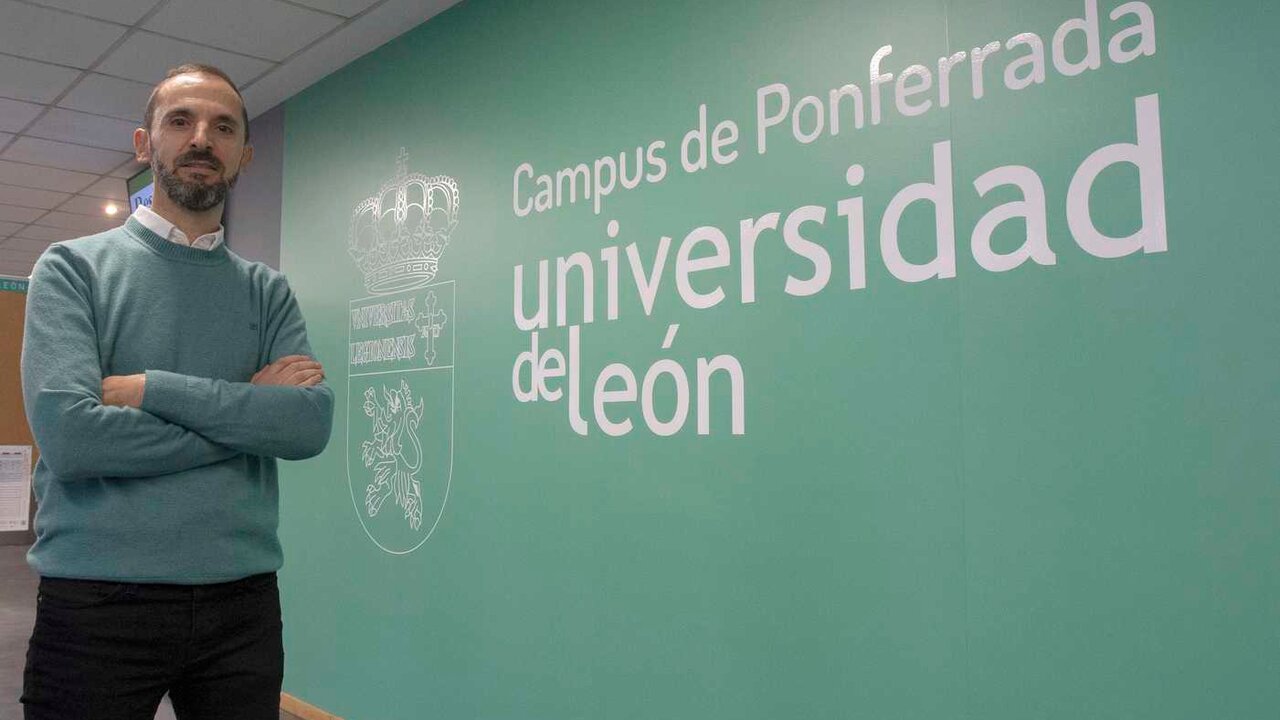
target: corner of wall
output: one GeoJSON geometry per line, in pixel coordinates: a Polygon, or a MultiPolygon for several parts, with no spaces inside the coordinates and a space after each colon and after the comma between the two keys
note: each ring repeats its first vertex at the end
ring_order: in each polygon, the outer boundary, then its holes
{"type": "Polygon", "coordinates": [[[243,171],[236,186],[229,195],[224,222],[228,247],[246,259],[261,262],[275,269],[280,267],[281,219],[284,140],[284,104],[280,104],[250,121],[250,136],[254,151],[254,158],[250,166],[243,171]]]}

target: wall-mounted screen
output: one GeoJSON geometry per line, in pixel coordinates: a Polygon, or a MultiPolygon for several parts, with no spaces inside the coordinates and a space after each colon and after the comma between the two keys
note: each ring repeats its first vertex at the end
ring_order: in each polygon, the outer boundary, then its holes
{"type": "Polygon", "coordinates": [[[154,184],[151,168],[147,168],[127,180],[127,187],[129,195],[131,212],[135,210],[141,205],[145,205],[149,207],[152,203],[152,199],[154,184]]]}

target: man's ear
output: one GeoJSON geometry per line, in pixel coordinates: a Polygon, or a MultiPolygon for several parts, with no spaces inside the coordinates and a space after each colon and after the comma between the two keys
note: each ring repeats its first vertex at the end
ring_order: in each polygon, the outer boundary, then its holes
{"type": "Polygon", "coordinates": [[[149,165],[151,157],[151,150],[149,132],[143,128],[135,128],[133,135],[133,143],[135,151],[135,161],[149,165]]]}
{"type": "Polygon", "coordinates": [[[241,172],[250,165],[254,156],[254,147],[251,145],[246,145],[242,152],[242,156],[239,168],[241,172]]]}

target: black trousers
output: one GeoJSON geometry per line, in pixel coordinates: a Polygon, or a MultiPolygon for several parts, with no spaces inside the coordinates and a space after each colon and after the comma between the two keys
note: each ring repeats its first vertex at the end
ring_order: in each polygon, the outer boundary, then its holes
{"type": "Polygon", "coordinates": [[[179,720],[278,720],[283,666],[282,626],[276,575],[272,573],[227,583],[197,586],[118,583],[41,578],[36,621],[28,651],[22,699],[27,720],[153,720],[163,693],[168,692],[179,720]]]}

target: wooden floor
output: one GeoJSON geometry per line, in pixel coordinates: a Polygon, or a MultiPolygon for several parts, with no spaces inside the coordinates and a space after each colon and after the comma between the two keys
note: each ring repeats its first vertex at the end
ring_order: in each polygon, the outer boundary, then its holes
{"type": "MultiPolygon", "coordinates": [[[[36,590],[38,580],[25,561],[26,548],[21,546],[0,546],[0,720],[22,720],[22,709],[19,701],[26,650],[35,616],[36,590]]],[[[174,715],[166,697],[156,716],[157,720],[174,720],[174,715]]],[[[298,720],[294,715],[281,711],[280,720],[298,720]]]]}

